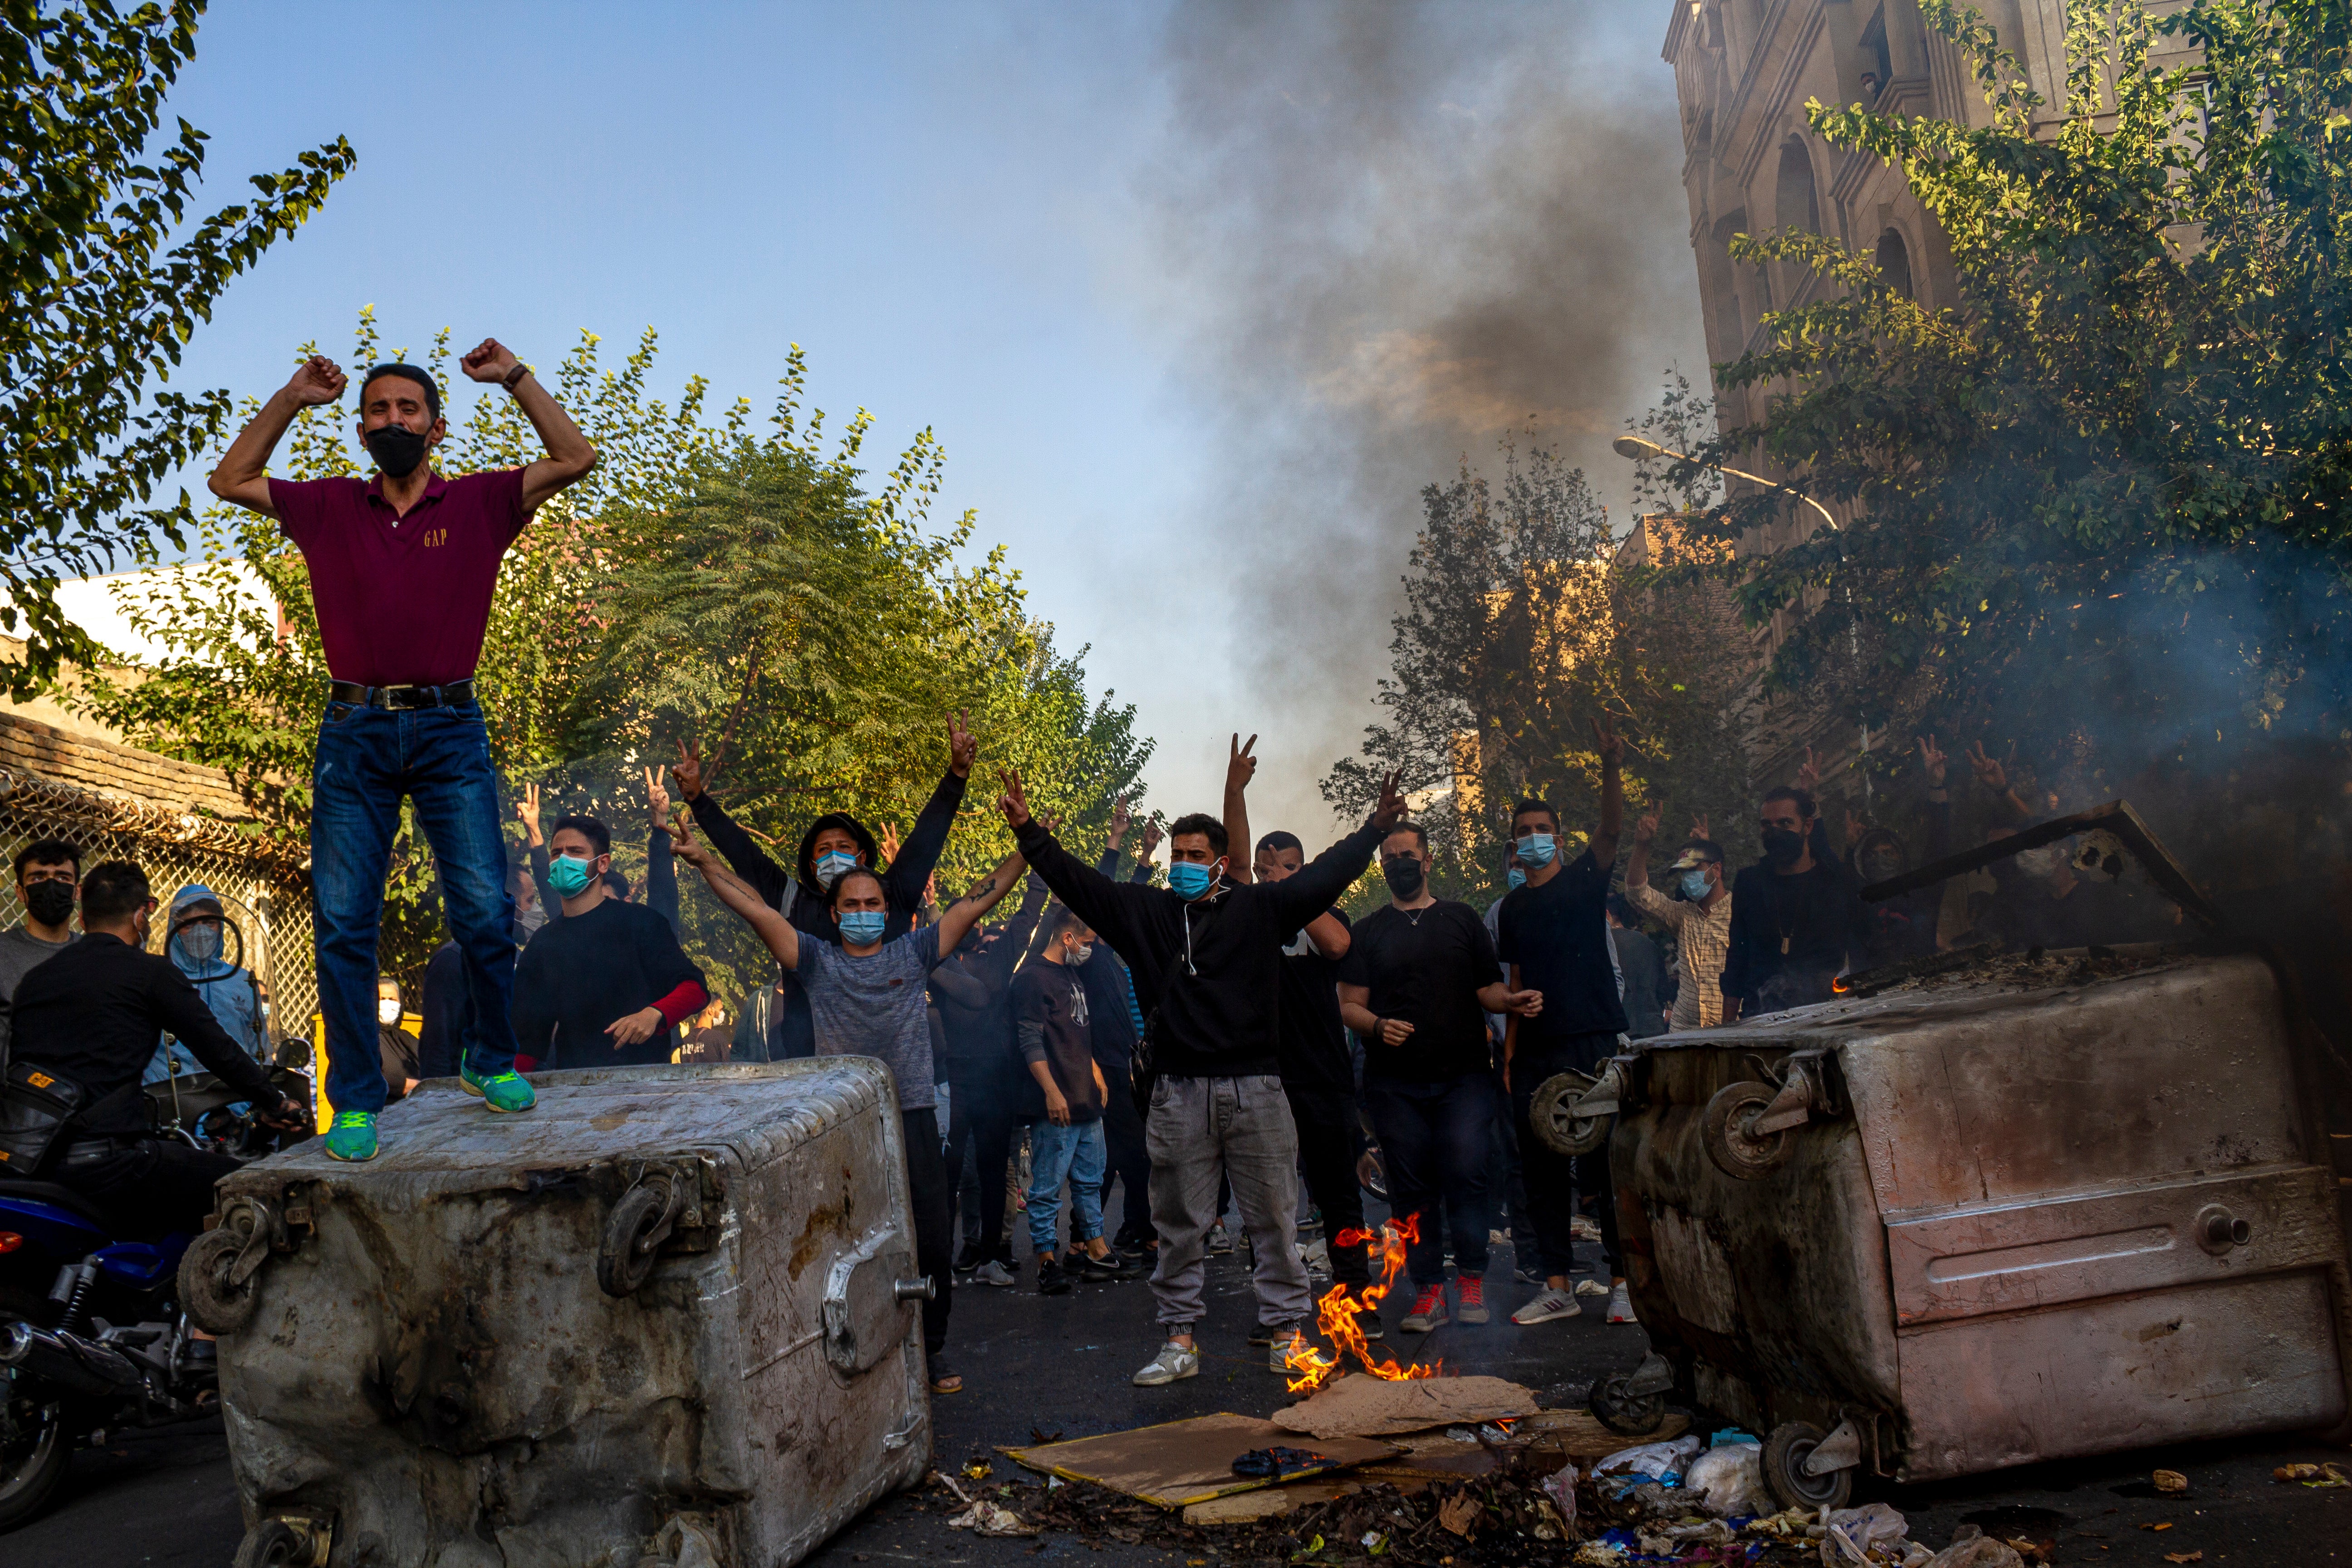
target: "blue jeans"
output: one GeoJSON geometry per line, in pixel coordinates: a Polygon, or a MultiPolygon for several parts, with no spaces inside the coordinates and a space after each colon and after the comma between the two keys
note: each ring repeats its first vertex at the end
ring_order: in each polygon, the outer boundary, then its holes
{"type": "Polygon", "coordinates": [[[1407,1245],[1408,1272],[1417,1288],[1443,1284],[1445,1247],[1438,1221],[1442,1201],[1458,1276],[1483,1277],[1488,1255],[1487,1168],[1496,1107],[1493,1082],[1485,1069],[1428,1083],[1371,1077],[1365,1084],[1365,1103],[1380,1139],[1394,1215],[1419,1215],[1418,1240],[1407,1245]]]}
{"type": "Polygon", "coordinates": [[[506,886],[498,785],[480,710],[475,704],[401,712],[331,702],[320,722],[314,766],[311,843],[316,963],[328,1058],[327,1095],[336,1110],[381,1111],[387,1097],[375,1031],[378,947],[385,880],[404,795],[434,852],[447,924],[460,949],[470,1005],[462,1058],[482,1075],[509,1071],[517,1049],[510,1016],[516,951],[512,936],[513,903],[506,886]]]}
{"type": "Polygon", "coordinates": [[[1026,1203],[1033,1249],[1041,1258],[1055,1249],[1062,1185],[1066,1179],[1071,1190],[1074,1208],[1071,1238],[1074,1247],[1102,1235],[1101,1187],[1108,1160],[1102,1124],[1099,1120],[1063,1126],[1042,1118],[1032,1126],[1032,1181],[1026,1203]]]}

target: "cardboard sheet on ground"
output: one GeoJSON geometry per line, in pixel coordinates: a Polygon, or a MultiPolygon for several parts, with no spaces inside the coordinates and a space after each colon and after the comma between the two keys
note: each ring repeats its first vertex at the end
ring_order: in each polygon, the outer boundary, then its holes
{"type": "Polygon", "coordinates": [[[1444,1377],[1391,1382],[1358,1373],[1344,1377],[1304,1402],[1276,1413],[1275,1423],[1291,1433],[1308,1433],[1320,1441],[1406,1432],[1534,1414],[1539,1405],[1531,1390],[1502,1379],[1484,1376],[1444,1377]]]}
{"type": "Polygon", "coordinates": [[[1405,1451],[1398,1445],[1359,1436],[1301,1444],[1297,1433],[1260,1418],[1224,1413],[1055,1444],[1003,1450],[1015,1463],[1070,1480],[1096,1483],[1163,1508],[1175,1509],[1273,1485],[1272,1479],[1246,1479],[1232,1473],[1232,1461],[1248,1451],[1279,1446],[1312,1448],[1339,1468],[1392,1458],[1405,1451]]]}
{"type": "Polygon", "coordinates": [[[1643,1443],[1668,1441],[1683,1435],[1689,1426],[1689,1417],[1678,1412],[1668,1412],[1654,1433],[1633,1438],[1610,1430],[1586,1409],[1542,1410],[1514,1426],[1512,1435],[1558,1445],[1580,1469],[1610,1455],[1643,1443]]]}

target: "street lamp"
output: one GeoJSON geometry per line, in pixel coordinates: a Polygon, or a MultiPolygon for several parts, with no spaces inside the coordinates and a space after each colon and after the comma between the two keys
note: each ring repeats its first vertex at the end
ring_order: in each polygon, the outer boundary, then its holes
{"type": "Polygon", "coordinates": [[[1654,458],[1664,458],[1716,470],[1728,476],[1751,481],[1795,497],[1818,510],[1832,531],[1839,531],[1839,524],[1829,510],[1815,499],[1784,483],[1716,463],[1704,463],[1685,454],[1665,448],[1657,443],[1637,436],[1625,433],[1612,440],[1612,450],[1622,458],[1637,460],[1654,458]]]}

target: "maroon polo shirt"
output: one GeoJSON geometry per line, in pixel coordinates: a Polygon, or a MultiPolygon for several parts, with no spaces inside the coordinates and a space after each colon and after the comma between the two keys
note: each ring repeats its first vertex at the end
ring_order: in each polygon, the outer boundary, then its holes
{"type": "Polygon", "coordinates": [[[398,518],[383,494],[383,477],[268,482],[282,531],[306,558],[325,658],[333,678],[367,686],[451,684],[475,674],[500,562],[529,520],[521,505],[523,470],[517,468],[446,479],[436,473],[407,516],[398,518]]]}

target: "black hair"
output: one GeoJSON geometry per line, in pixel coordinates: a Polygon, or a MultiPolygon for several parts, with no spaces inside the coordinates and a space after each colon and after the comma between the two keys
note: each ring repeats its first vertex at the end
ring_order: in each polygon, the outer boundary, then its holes
{"type": "Polygon", "coordinates": [[[110,923],[136,911],[153,897],[147,875],[138,865],[128,861],[111,860],[94,865],[82,879],[82,912],[85,926],[110,923]]]}
{"type": "Polygon", "coordinates": [[[1532,813],[1540,812],[1550,819],[1556,835],[1559,829],[1559,818],[1557,810],[1546,800],[1539,796],[1520,799],[1512,808],[1511,820],[1515,829],[1520,816],[1532,813]]]}
{"type": "Polygon", "coordinates": [[[1228,854],[1229,841],[1225,827],[1219,819],[1203,813],[1189,813],[1175,819],[1168,826],[1167,837],[1171,844],[1180,836],[1195,835],[1206,836],[1213,855],[1223,858],[1228,854]]]}
{"type": "Polygon", "coordinates": [[[1270,850],[1277,852],[1287,850],[1298,850],[1303,854],[1304,845],[1297,836],[1284,830],[1273,830],[1264,835],[1257,842],[1256,849],[1262,851],[1270,850]]]}
{"type": "Polygon", "coordinates": [[[27,864],[50,865],[64,862],[71,862],[79,878],[81,859],[79,850],[74,846],[58,838],[49,837],[36,840],[20,849],[15,857],[13,868],[16,880],[21,884],[27,864]]]}
{"type": "Polygon", "coordinates": [[[612,896],[625,901],[630,896],[630,885],[628,879],[619,871],[608,869],[604,874],[603,879],[612,896]]]}
{"type": "Polygon", "coordinates": [[[826,892],[826,906],[829,910],[837,910],[844,889],[855,879],[861,878],[872,879],[885,896],[886,907],[887,902],[887,888],[880,873],[866,866],[859,866],[837,878],[826,892]]]}
{"type": "Polygon", "coordinates": [[[360,395],[363,406],[367,386],[376,379],[386,376],[394,376],[413,381],[423,388],[430,419],[438,419],[441,414],[440,396],[437,385],[431,374],[420,367],[402,363],[384,363],[370,368],[362,379],[360,395]]]}
{"type": "Polygon", "coordinates": [[[1621,926],[1634,930],[1640,929],[1640,918],[1628,898],[1622,892],[1612,891],[1606,896],[1605,905],[1609,913],[1616,918],[1621,926]]]}
{"type": "Polygon", "coordinates": [[[1891,847],[1900,858],[1907,860],[1907,847],[1900,836],[1890,827],[1875,826],[1865,831],[1853,846],[1849,856],[1849,865],[1858,871],[1864,852],[1881,846],[1891,847]]]}
{"type": "Polygon", "coordinates": [[[1682,847],[1684,854],[1696,849],[1708,862],[1717,865],[1724,864],[1727,858],[1720,845],[1708,838],[1694,837],[1685,841],[1682,847]]]}
{"type": "Polygon", "coordinates": [[[547,840],[551,848],[552,837],[567,828],[579,832],[590,841],[597,856],[608,855],[611,849],[611,839],[608,828],[598,819],[583,815],[568,815],[558,819],[547,832],[547,840]]]}
{"type": "Polygon", "coordinates": [[[814,889],[821,886],[814,868],[814,842],[820,833],[831,828],[845,831],[856,845],[865,868],[881,870],[878,845],[870,832],[853,816],[845,813],[835,812],[820,816],[812,823],[801,838],[796,863],[796,875],[803,886],[814,889]]]}
{"type": "Polygon", "coordinates": [[[1802,820],[1813,820],[1818,815],[1816,799],[1811,793],[1792,786],[1782,785],[1767,791],[1762,797],[1761,804],[1768,805],[1775,801],[1785,800],[1794,803],[1802,820]]]}
{"type": "Polygon", "coordinates": [[[1382,841],[1383,847],[1387,838],[1400,833],[1409,833],[1414,836],[1424,851],[1429,849],[1428,835],[1424,827],[1418,823],[1407,820],[1399,820],[1383,836],[1382,841]]]}
{"type": "Polygon", "coordinates": [[[1063,931],[1074,926],[1084,926],[1086,922],[1071,908],[1057,901],[1047,909],[1041,921],[1041,935],[1044,942],[1049,947],[1057,942],[1063,931]]]}

